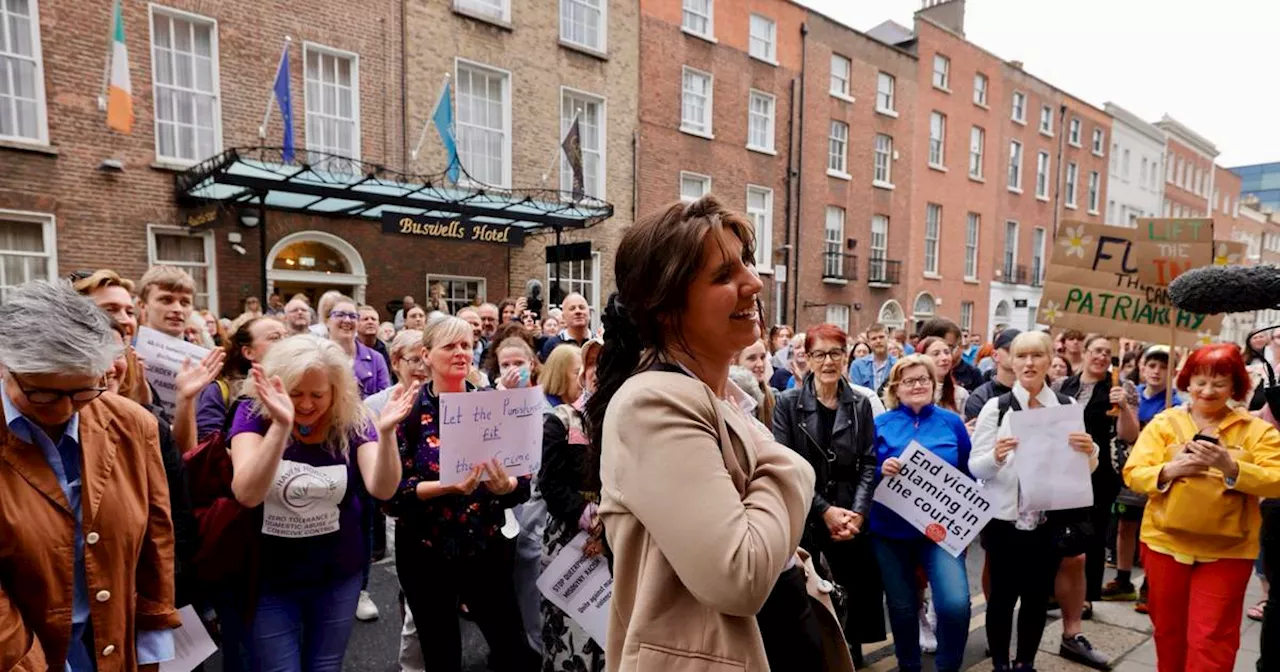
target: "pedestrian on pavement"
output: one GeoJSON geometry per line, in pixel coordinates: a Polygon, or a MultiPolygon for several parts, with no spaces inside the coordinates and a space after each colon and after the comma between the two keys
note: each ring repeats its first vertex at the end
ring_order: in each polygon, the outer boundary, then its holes
{"type": "MultiPolygon", "coordinates": [[[[936,665],[938,672],[958,672],[962,664],[970,617],[969,587],[965,567],[965,552],[955,558],[887,507],[874,502],[869,519],[872,542],[882,576],[899,669],[905,672],[921,671],[920,622],[918,617],[921,601],[915,573],[922,567],[928,578],[937,617],[937,640],[936,665]]],[[[936,377],[933,361],[924,355],[906,355],[892,366],[885,385],[885,401],[888,411],[876,419],[875,447],[878,471],[885,476],[897,476],[902,466],[899,457],[914,441],[968,475],[971,439],[959,415],[942,409],[933,402],[936,377]]]]}
{"type": "Polygon", "coordinates": [[[234,474],[231,487],[240,505],[250,508],[263,506],[258,596],[250,629],[250,659],[252,669],[336,672],[341,669],[362,586],[362,572],[370,560],[369,543],[362,520],[366,502],[361,492],[383,501],[394,495],[401,473],[394,428],[411,410],[418,387],[412,386],[390,400],[380,416],[372,418],[362,403],[351,361],[335,342],[305,335],[285,339],[270,349],[261,365],[254,365],[245,391],[253,402],[238,405],[229,433],[234,474]]]}
{"type": "Polygon", "coordinates": [[[397,574],[417,627],[422,652],[433,661],[429,669],[453,672],[461,670],[461,637],[458,621],[458,605],[465,602],[470,617],[480,626],[491,652],[490,666],[499,672],[525,672],[538,669],[540,660],[526,639],[512,579],[515,544],[501,533],[506,511],[528,500],[530,477],[509,477],[496,460],[475,468],[463,482],[447,486],[440,483],[440,394],[470,392],[479,389],[466,380],[471,371],[474,348],[472,325],[457,317],[442,317],[430,323],[422,338],[430,373],[408,418],[397,429],[404,476],[389,507],[395,517],[395,553],[397,574]]]}
{"type": "Polygon", "coordinates": [[[825,648],[821,619],[805,594],[806,573],[796,554],[813,493],[814,472],[800,455],[774,442],[771,432],[738,406],[745,393],[727,380],[735,354],[760,339],[761,330],[756,300],[763,284],[753,268],[753,228],[710,194],[688,204],[675,203],[645,217],[626,231],[615,257],[616,291],[603,314],[605,333],[597,390],[586,405],[591,441],[601,449],[602,500],[599,510],[612,551],[614,582],[606,651],[609,669],[704,669],[708,661],[727,661],[724,667],[789,670],[850,669],[852,664],[837,625],[833,634],[838,647],[825,648]]]}
{"type": "MultiPolygon", "coordinates": [[[[1075,404],[1074,398],[1056,393],[1046,385],[1046,373],[1053,354],[1052,339],[1042,331],[1020,333],[1008,347],[1016,377],[1011,390],[986,401],[977,419],[969,463],[972,474],[983,481],[996,512],[981,534],[991,573],[987,614],[987,642],[997,672],[1012,670],[1020,672],[1033,670],[1046,621],[1046,609],[1062,557],[1058,549],[1052,512],[1020,512],[1018,477],[1013,467],[1018,441],[1012,434],[1008,411],[1075,404]],[[1018,605],[1017,650],[1011,661],[1010,652],[1014,606],[1018,605]]],[[[1096,469],[1099,449],[1087,433],[1079,432],[1066,437],[1070,448],[1089,455],[1090,469],[1096,469]]]]}
{"type": "Polygon", "coordinates": [[[880,572],[871,543],[867,521],[872,499],[876,468],[873,392],[855,390],[846,379],[848,334],[835,325],[823,324],[809,329],[805,336],[808,360],[813,373],[799,386],[780,394],[771,422],[774,438],[803,456],[814,469],[816,480],[808,522],[801,544],[815,556],[824,556],[836,583],[844,587],[849,597],[847,620],[844,630],[855,664],[861,665],[861,644],[883,641],[886,637],[880,572]]]}
{"type": "Polygon", "coordinates": [[[155,417],[137,404],[107,391],[105,379],[121,349],[106,314],[64,282],[35,281],[10,288],[0,309],[0,399],[5,417],[0,434],[0,534],[0,625],[0,669],[61,670],[85,672],[101,669],[134,669],[174,658],[174,629],[182,623],[174,607],[174,541],[168,490],[155,417]]]}
{"type": "Polygon", "coordinates": [[[1226,672],[1233,669],[1239,644],[1243,603],[1253,563],[1258,554],[1261,525],[1259,497],[1280,497],[1280,433],[1269,423],[1229,404],[1244,401],[1250,390],[1249,377],[1238,348],[1233,343],[1202,346],[1189,355],[1177,378],[1177,386],[1188,393],[1189,404],[1157,415],[1142,432],[1123,470],[1128,487],[1149,497],[1141,531],[1144,567],[1149,587],[1149,612],[1153,626],[1159,671],[1226,672]]]}

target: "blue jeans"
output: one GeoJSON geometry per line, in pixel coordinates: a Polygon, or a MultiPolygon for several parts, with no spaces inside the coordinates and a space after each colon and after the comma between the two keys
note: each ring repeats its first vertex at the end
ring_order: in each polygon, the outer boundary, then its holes
{"type": "Polygon", "coordinates": [[[961,668],[964,651],[969,632],[970,601],[964,554],[956,558],[923,536],[904,541],[874,535],[872,541],[882,578],[899,669],[903,672],[919,672],[921,668],[918,613],[920,605],[917,568],[923,567],[928,577],[937,616],[937,633],[938,648],[935,659],[937,672],[957,672],[961,668]]]}
{"type": "Polygon", "coordinates": [[[362,574],[355,575],[328,584],[281,591],[265,588],[260,596],[251,629],[249,647],[253,670],[261,672],[341,672],[348,640],[353,628],[356,606],[361,588],[362,574]]]}

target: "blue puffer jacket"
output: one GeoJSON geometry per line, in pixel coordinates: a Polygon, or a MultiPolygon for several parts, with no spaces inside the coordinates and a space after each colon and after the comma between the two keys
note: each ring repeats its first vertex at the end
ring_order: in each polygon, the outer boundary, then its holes
{"type": "MultiPolygon", "coordinates": [[[[875,418],[876,430],[875,449],[877,460],[877,486],[882,474],[882,466],[887,459],[900,456],[913,440],[968,475],[968,465],[971,446],[969,435],[960,416],[930,403],[917,413],[902,405],[875,418]]],[[[897,539],[911,539],[923,536],[916,528],[889,509],[878,503],[873,503],[870,516],[871,532],[880,536],[897,539]]]]}

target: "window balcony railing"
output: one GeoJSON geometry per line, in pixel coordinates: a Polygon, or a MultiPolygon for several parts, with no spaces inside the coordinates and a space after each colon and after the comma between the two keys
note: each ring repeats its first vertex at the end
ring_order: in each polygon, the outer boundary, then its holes
{"type": "Polygon", "coordinates": [[[1003,274],[1000,280],[1007,284],[1020,284],[1024,285],[1029,284],[1029,279],[1030,275],[1026,265],[1017,265],[1009,263],[1005,263],[1003,269],[1003,274]]]}
{"type": "Polygon", "coordinates": [[[857,256],[838,252],[825,252],[824,259],[823,280],[835,283],[846,283],[852,280],[856,280],[856,275],[857,256]]]}
{"type": "Polygon", "coordinates": [[[875,287],[887,287],[900,284],[901,261],[874,256],[869,259],[868,280],[869,285],[875,287]]]}

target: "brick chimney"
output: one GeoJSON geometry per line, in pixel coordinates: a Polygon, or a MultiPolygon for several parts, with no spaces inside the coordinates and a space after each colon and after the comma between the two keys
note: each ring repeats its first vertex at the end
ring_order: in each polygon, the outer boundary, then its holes
{"type": "Polygon", "coordinates": [[[927,17],[932,21],[949,29],[963,36],[964,30],[965,0],[921,0],[921,9],[916,13],[927,17]]]}

